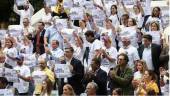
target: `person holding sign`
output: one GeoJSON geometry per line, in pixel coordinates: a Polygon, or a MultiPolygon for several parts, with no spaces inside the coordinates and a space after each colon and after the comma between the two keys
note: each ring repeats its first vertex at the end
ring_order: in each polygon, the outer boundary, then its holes
{"type": "MultiPolygon", "coordinates": [[[[71,67],[69,67],[72,74],[72,76],[67,78],[62,79],[62,85],[63,87],[64,83],[67,83],[71,85],[75,91],[76,95],[80,95],[84,90],[83,91],[83,86],[81,82],[82,78],[83,80],[84,71],[84,67],[81,62],[81,61],[73,57],[74,49],[71,47],[67,48],[65,48],[65,60],[66,64],[67,64],[71,67]]],[[[62,86],[61,88],[63,88],[62,86]]]]}
{"type": "Polygon", "coordinates": [[[24,6],[24,10],[19,10],[17,7],[16,1],[15,1],[13,9],[15,13],[18,13],[16,14],[20,15],[20,25],[24,24],[22,23],[24,18],[28,18],[30,20],[33,15],[34,11],[34,9],[32,5],[30,4],[28,0],[27,1],[27,2],[24,6]]]}
{"type": "Polygon", "coordinates": [[[10,37],[8,38],[6,38],[5,43],[5,47],[3,51],[4,54],[6,55],[5,60],[5,67],[12,69],[14,67],[15,67],[17,62],[16,61],[17,54],[17,50],[14,46],[14,42],[12,38],[10,37]]]}
{"type": "Polygon", "coordinates": [[[28,95],[29,86],[29,82],[31,79],[30,70],[28,66],[24,65],[23,66],[24,57],[23,56],[19,56],[17,57],[16,58],[17,62],[17,66],[13,68],[15,69],[13,70],[16,70],[18,74],[19,82],[14,82],[13,87],[14,85],[15,89],[16,87],[19,92],[19,95],[28,95]]]}
{"type": "Polygon", "coordinates": [[[43,74],[44,72],[47,77],[42,84],[38,85],[40,84],[35,84],[36,86],[35,87],[34,94],[45,95],[46,94],[48,96],[52,95],[51,94],[51,90],[52,92],[53,86],[55,81],[54,74],[47,66],[47,61],[45,59],[41,58],[39,60],[39,64],[40,70],[41,72],[42,70],[43,74]]]}

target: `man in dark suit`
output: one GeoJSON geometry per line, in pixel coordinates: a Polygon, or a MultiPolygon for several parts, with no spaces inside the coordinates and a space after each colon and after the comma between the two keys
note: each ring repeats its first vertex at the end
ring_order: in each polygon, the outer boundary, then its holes
{"type": "Polygon", "coordinates": [[[157,83],[159,87],[159,92],[161,92],[160,89],[160,82],[159,84],[160,77],[159,73],[160,61],[159,59],[161,51],[161,46],[156,44],[153,44],[152,41],[152,36],[150,35],[144,35],[142,39],[144,40],[142,41],[143,43],[138,49],[138,51],[140,59],[142,59],[146,61],[146,64],[149,70],[153,70],[156,74],[158,78],[157,83]]]}
{"type": "Polygon", "coordinates": [[[69,65],[70,71],[72,74],[72,76],[67,78],[63,78],[61,81],[61,85],[60,90],[62,93],[62,89],[63,85],[68,83],[69,84],[72,86],[76,94],[76,95],[80,95],[84,90],[82,82],[81,82],[83,78],[84,74],[84,67],[81,62],[81,61],[73,57],[74,49],[71,47],[67,48],[65,48],[65,63],[69,65]]]}
{"type": "Polygon", "coordinates": [[[145,60],[147,65],[148,69],[153,70],[157,75],[159,72],[159,65],[160,63],[159,58],[161,51],[161,46],[157,45],[158,44],[153,44],[152,41],[152,36],[150,35],[144,35],[143,38],[143,43],[138,49],[138,51],[140,59],[141,59],[145,60]]]}
{"type": "Polygon", "coordinates": [[[33,47],[33,52],[36,52],[40,54],[40,55],[44,53],[45,52],[44,43],[44,37],[45,31],[44,26],[45,26],[44,22],[38,22],[37,25],[36,34],[33,40],[33,44],[34,48],[33,47]]]}
{"type": "Polygon", "coordinates": [[[92,59],[92,61],[91,66],[92,70],[86,73],[84,78],[83,81],[83,82],[86,86],[88,83],[93,81],[93,82],[97,83],[98,86],[97,95],[107,95],[107,73],[103,70],[100,68],[101,63],[101,59],[96,57],[92,59]]]}

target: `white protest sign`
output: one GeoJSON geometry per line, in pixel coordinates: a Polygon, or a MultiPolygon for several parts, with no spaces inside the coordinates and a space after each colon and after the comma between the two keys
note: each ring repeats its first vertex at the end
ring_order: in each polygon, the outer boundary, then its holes
{"type": "Polygon", "coordinates": [[[63,7],[66,8],[72,8],[73,7],[73,3],[72,0],[64,0],[63,3],[63,7]]]}
{"type": "Polygon", "coordinates": [[[26,66],[31,67],[37,66],[36,65],[36,59],[35,54],[23,54],[24,58],[24,62],[23,62],[26,66]]]}
{"type": "Polygon", "coordinates": [[[0,77],[3,77],[4,73],[4,68],[0,68],[0,77]]]}
{"type": "Polygon", "coordinates": [[[168,5],[167,7],[163,7],[161,10],[162,14],[163,26],[164,28],[168,26],[170,21],[170,17],[169,19],[170,16],[169,9],[168,5]]]}
{"type": "Polygon", "coordinates": [[[16,0],[17,7],[18,6],[26,5],[27,1],[28,0],[16,0]]]}
{"type": "Polygon", "coordinates": [[[17,71],[13,69],[11,69],[5,68],[4,76],[6,77],[9,82],[18,82],[19,80],[17,73],[17,71]]]}
{"type": "Polygon", "coordinates": [[[43,71],[37,70],[38,71],[34,71],[32,74],[33,79],[36,85],[37,84],[42,84],[43,82],[47,77],[47,76],[43,71]]]}
{"type": "Polygon", "coordinates": [[[104,25],[104,24],[103,20],[95,20],[97,26],[103,27],[104,25]]]}
{"type": "Polygon", "coordinates": [[[93,11],[92,9],[92,15],[93,19],[98,20],[105,20],[106,16],[103,10],[98,9],[94,9],[93,11]]]}
{"type": "Polygon", "coordinates": [[[44,0],[45,4],[48,6],[55,6],[56,5],[58,0],[44,0]]]}
{"type": "Polygon", "coordinates": [[[72,20],[82,20],[84,18],[84,14],[83,9],[82,7],[74,7],[70,9],[70,13],[69,13],[71,21],[72,20]]]}
{"type": "Polygon", "coordinates": [[[22,35],[22,33],[23,29],[21,25],[9,25],[8,27],[8,31],[11,36],[17,37],[21,35],[22,35]]]}
{"type": "Polygon", "coordinates": [[[84,1],[84,2],[83,6],[85,7],[85,9],[91,10],[89,9],[94,9],[95,7],[93,1],[84,1]]]}
{"type": "Polygon", "coordinates": [[[69,68],[69,65],[63,64],[56,64],[55,67],[54,71],[58,79],[59,78],[71,77],[72,75],[69,68]]]}
{"type": "Polygon", "coordinates": [[[61,33],[64,39],[65,37],[68,41],[71,40],[72,36],[73,38],[73,32],[76,30],[72,29],[65,28],[61,30],[61,33]]]}
{"type": "Polygon", "coordinates": [[[63,28],[67,28],[67,19],[56,19],[55,21],[55,25],[56,25],[58,30],[62,30],[63,28]]]}
{"type": "Polygon", "coordinates": [[[74,5],[77,6],[82,6],[85,0],[73,0],[74,5]]]}
{"type": "Polygon", "coordinates": [[[116,3],[116,0],[104,0],[105,5],[107,3],[112,3],[110,2],[115,3],[116,3]]]}
{"type": "Polygon", "coordinates": [[[126,5],[134,5],[135,4],[134,0],[123,0],[123,3],[126,5]]]}
{"type": "Polygon", "coordinates": [[[150,32],[146,32],[146,34],[150,34],[152,37],[152,43],[154,43],[160,45],[160,42],[161,36],[159,31],[148,31],[150,32]]]}
{"type": "Polygon", "coordinates": [[[0,40],[3,40],[5,38],[7,30],[0,30],[0,40]]]}
{"type": "Polygon", "coordinates": [[[0,89],[0,96],[14,96],[13,90],[11,89],[0,89]]]}

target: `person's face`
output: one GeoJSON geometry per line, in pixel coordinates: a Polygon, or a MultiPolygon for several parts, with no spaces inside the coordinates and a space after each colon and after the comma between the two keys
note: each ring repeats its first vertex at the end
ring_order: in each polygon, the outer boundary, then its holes
{"type": "Polygon", "coordinates": [[[112,91],[112,96],[119,96],[115,90],[112,91]]]}
{"type": "Polygon", "coordinates": [[[112,22],[109,20],[104,21],[106,22],[106,29],[110,29],[111,27],[112,22]]]}
{"type": "Polygon", "coordinates": [[[148,47],[151,43],[151,41],[145,38],[142,39],[142,40],[145,47],[148,47]]]}
{"type": "Polygon", "coordinates": [[[5,43],[7,47],[7,48],[11,48],[12,46],[12,42],[10,40],[6,40],[5,43]]]}
{"type": "Polygon", "coordinates": [[[126,16],[122,16],[121,20],[124,25],[126,25],[128,22],[128,18],[126,16]]]}
{"type": "Polygon", "coordinates": [[[135,13],[141,12],[140,11],[137,6],[134,6],[133,9],[135,13]]]}
{"type": "Polygon", "coordinates": [[[44,60],[40,60],[39,63],[40,69],[43,70],[47,67],[47,65],[44,60]]]}
{"type": "Polygon", "coordinates": [[[158,8],[154,8],[153,11],[154,16],[159,16],[160,12],[158,8]]]}
{"type": "Polygon", "coordinates": [[[132,19],[128,19],[128,26],[134,26],[133,20],[132,19]]]}
{"type": "Polygon", "coordinates": [[[92,84],[88,84],[86,87],[86,91],[87,95],[93,95],[93,94],[95,91],[95,89],[94,89],[92,84]]]}
{"type": "Polygon", "coordinates": [[[91,65],[91,67],[93,71],[97,70],[99,66],[95,63],[96,62],[92,60],[91,65]]]}
{"type": "Polygon", "coordinates": [[[65,57],[69,59],[71,59],[73,55],[73,53],[70,49],[66,49],[65,52],[65,57]]]}
{"type": "Polygon", "coordinates": [[[90,36],[86,36],[86,40],[91,43],[92,42],[92,38],[94,38],[90,36]]]}
{"type": "Polygon", "coordinates": [[[122,40],[123,46],[128,46],[130,44],[130,40],[122,40]]]}
{"type": "Polygon", "coordinates": [[[81,21],[79,21],[79,26],[81,27],[85,27],[85,22],[81,21]]]}
{"type": "Polygon", "coordinates": [[[146,80],[150,80],[150,77],[148,71],[145,71],[144,74],[144,79],[146,80]]]}
{"type": "Polygon", "coordinates": [[[41,24],[43,23],[38,23],[37,26],[40,30],[43,30],[44,28],[45,27],[41,24]]]}
{"type": "Polygon", "coordinates": [[[143,69],[143,65],[139,62],[138,62],[136,67],[137,67],[138,72],[139,71],[142,71],[143,69]]]}
{"type": "Polygon", "coordinates": [[[4,63],[5,61],[5,56],[0,56],[0,63],[4,63]]]}
{"type": "Polygon", "coordinates": [[[112,14],[116,14],[116,9],[113,5],[111,9],[112,14]]]}
{"type": "Polygon", "coordinates": [[[27,10],[28,10],[29,6],[28,4],[26,5],[24,5],[24,9],[27,10]]]}
{"type": "Polygon", "coordinates": [[[111,46],[111,42],[109,41],[104,41],[104,46],[105,44],[106,48],[110,48],[111,46]]]}
{"type": "Polygon", "coordinates": [[[23,63],[23,60],[17,60],[17,64],[20,65],[24,64],[23,63]]]}
{"type": "Polygon", "coordinates": [[[0,81],[0,89],[5,89],[6,85],[4,84],[0,81]]]}
{"type": "Polygon", "coordinates": [[[58,43],[57,45],[56,41],[52,41],[52,43],[51,44],[53,49],[56,49],[58,47],[58,43]]]}
{"type": "Polygon", "coordinates": [[[23,25],[26,26],[30,25],[29,24],[29,23],[28,19],[24,19],[23,21],[23,25]]]}
{"type": "Polygon", "coordinates": [[[154,23],[152,23],[151,26],[151,31],[158,31],[157,25],[154,23]]]}
{"type": "Polygon", "coordinates": [[[118,58],[118,65],[123,66],[126,64],[126,61],[124,57],[125,56],[121,56],[121,54],[118,58]]]}
{"type": "Polygon", "coordinates": [[[70,91],[67,86],[64,86],[63,89],[63,93],[65,96],[69,96],[71,92],[70,91]]]}

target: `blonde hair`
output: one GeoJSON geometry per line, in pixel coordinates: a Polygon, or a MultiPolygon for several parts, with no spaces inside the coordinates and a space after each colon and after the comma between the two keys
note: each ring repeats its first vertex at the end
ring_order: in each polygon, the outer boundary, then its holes
{"type": "Polygon", "coordinates": [[[140,73],[144,74],[145,71],[148,70],[146,63],[146,61],[144,60],[138,60],[136,64],[135,65],[135,72],[139,70],[137,70],[137,65],[138,63],[142,64],[142,72],[140,73]]]}
{"type": "Polygon", "coordinates": [[[74,96],[75,94],[74,90],[70,84],[66,84],[63,86],[67,87],[70,92],[69,96],[70,94],[70,96],[74,96]]]}

